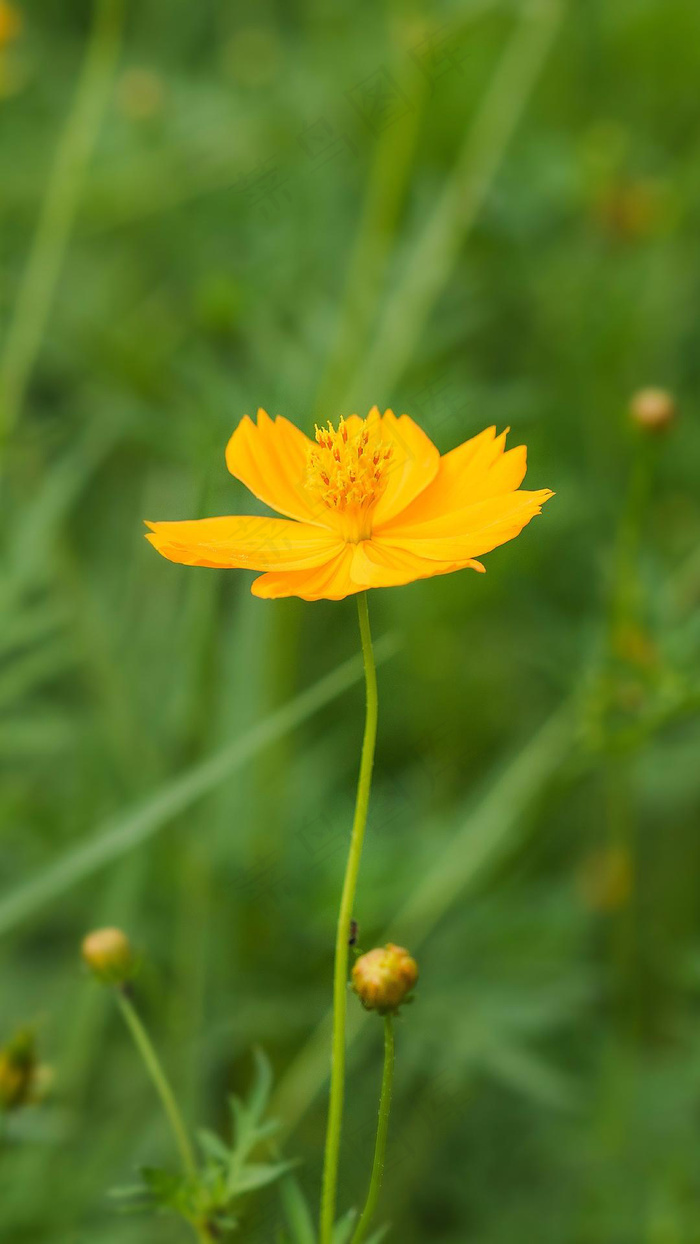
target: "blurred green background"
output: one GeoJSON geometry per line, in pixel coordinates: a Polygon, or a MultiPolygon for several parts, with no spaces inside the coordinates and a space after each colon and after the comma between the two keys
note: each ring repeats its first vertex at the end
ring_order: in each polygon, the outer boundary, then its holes
{"type": "MultiPolygon", "coordinates": [[[[257,601],[248,574],[186,569],[160,560],[142,539],[142,520],[250,511],[251,499],[225,471],[223,448],[240,416],[261,406],[301,424],[378,404],[411,413],[444,451],[493,422],[530,447],[529,488],[552,487],[558,496],[516,542],[489,555],[485,578],[467,572],[370,595],[371,618],[382,656],[377,770],[357,914],[365,948],[389,934],[420,958],[421,988],[398,1029],[397,1088],[382,1209],[397,1241],[496,1244],[689,1244],[700,1239],[700,718],[698,302],[700,8],[683,0],[364,3],[33,0],[0,51],[0,470],[2,478],[0,1041],[29,1021],[54,1079],[46,1103],[13,1115],[0,1155],[0,1235],[4,1241],[106,1244],[187,1239],[177,1221],[123,1218],[107,1194],[145,1163],[175,1163],[170,1138],[111,998],[80,971],[79,940],[94,925],[121,924],[144,955],[136,995],[192,1121],[225,1128],[227,1094],[250,1084],[252,1045],[262,1044],[273,1062],[287,1154],[301,1157],[300,1182],[316,1201],[324,1122],[333,937],[364,713],[354,602],[257,601]],[[647,384],[667,387],[679,403],[675,425],[660,437],[639,432],[627,414],[631,393],[647,384]]],[[[352,1051],[342,1178],[343,1207],[362,1200],[368,1179],[381,1059],[381,1029],[350,1000],[352,1051]]],[[[249,1208],[242,1239],[275,1239],[275,1193],[249,1208]]]]}

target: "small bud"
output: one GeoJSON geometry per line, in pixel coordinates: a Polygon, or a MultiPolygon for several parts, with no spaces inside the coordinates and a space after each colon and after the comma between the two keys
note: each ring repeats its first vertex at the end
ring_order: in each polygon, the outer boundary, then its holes
{"type": "Polygon", "coordinates": [[[22,27],[22,17],[20,11],[12,4],[5,0],[0,0],[0,48],[11,42],[20,34],[22,27]]]}
{"type": "Polygon", "coordinates": [[[652,431],[661,431],[667,428],[674,420],[676,413],[676,404],[672,395],[666,390],[651,387],[637,391],[633,396],[630,403],[630,412],[632,419],[639,427],[652,431]]]}
{"type": "Polygon", "coordinates": [[[583,863],[579,870],[577,879],[579,892],[584,903],[590,910],[605,913],[615,912],[625,907],[631,899],[634,888],[634,872],[633,861],[628,851],[621,847],[610,847],[592,853],[583,863]]]}
{"type": "Polygon", "coordinates": [[[352,985],[364,1007],[369,1010],[376,1010],[381,1014],[395,1011],[413,989],[418,979],[418,967],[415,961],[404,948],[390,943],[382,948],[375,948],[358,958],[352,970],[352,985]]]}
{"type": "Polygon", "coordinates": [[[124,71],[117,83],[116,100],[118,108],[129,121],[136,122],[148,121],[164,113],[166,102],[166,90],[164,82],[156,71],[143,67],[132,67],[124,71]]]}
{"type": "Polygon", "coordinates": [[[18,1109],[33,1100],[36,1077],[39,1069],[37,1062],[34,1033],[29,1029],[21,1029],[0,1051],[0,1110],[9,1111],[18,1109]]]}
{"type": "Polygon", "coordinates": [[[133,953],[129,940],[121,930],[116,928],[104,928],[92,932],[85,937],[82,944],[82,957],[87,966],[100,981],[107,984],[122,985],[132,976],[135,964],[133,953]]]}

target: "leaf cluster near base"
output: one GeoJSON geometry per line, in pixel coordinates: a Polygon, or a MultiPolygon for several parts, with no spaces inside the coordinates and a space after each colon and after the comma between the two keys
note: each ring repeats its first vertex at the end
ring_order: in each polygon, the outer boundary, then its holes
{"type": "Polygon", "coordinates": [[[113,1195],[119,1198],[126,1212],[167,1212],[176,1214],[190,1223],[204,1225],[210,1230],[213,1239],[224,1238],[238,1227],[238,1207],[245,1195],[267,1187],[289,1172],[296,1163],[285,1160],[266,1160],[257,1153],[273,1138],[279,1126],[278,1121],[265,1118],[272,1086],[272,1073],[263,1051],[255,1050],[256,1071],[253,1087],[247,1100],[231,1097],[233,1142],[229,1145],[213,1131],[203,1130],[197,1134],[202,1158],[196,1174],[180,1174],[156,1167],[142,1167],[140,1184],[114,1191],[113,1195]]]}

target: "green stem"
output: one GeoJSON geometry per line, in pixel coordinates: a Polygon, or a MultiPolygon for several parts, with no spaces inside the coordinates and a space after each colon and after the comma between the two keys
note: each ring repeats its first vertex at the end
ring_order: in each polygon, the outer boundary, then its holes
{"type": "Polygon", "coordinates": [[[367,595],[363,593],[357,596],[359,622],[366,683],[366,716],[353,826],[339,913],[336,942],[333,995],[333,1030],[330,1096],[326,1140],[320,1226],[320,1244],[331,1244],[335,1218],[338,1170],[344,1096],[345,1062],[345,1031],[349,948],[348,944],[367,816],[377,728],[378,707],[376,670],[370,630],[367,595]]]}
{"type": "Polygon", "coordinates": [[[97,138],[99,127],[108,101],[122,33],[124,0],[95,0],[93,23],[73,104],[58,142],[54,162],[27,264],[20,285],[12,323],[9,329],[0,363],[0,444],[12,433],[21,412],[27,388],[45,329],[83,185],[84,175],[97,138]]]}
{"type": "Polygon", "coordinates": [[[161,1101],[177,1145],[185,1173],[189,1176],[196,1177],[197,1169],[191,1144],[174,1095],[149,1036],[131,1001],[125,993],[121,990],[116,992],[119,1006],[156,1091],[161,1101]]]}
{"type": "Polygon", "coordinates": [[[385,1160],[392,1090],[395,1055],[393,1020],[392,1015],[386,1015],[385,1022],[384,1061],[374,1159],[368,1194],[365,1206],[350,1244],[360,1244],[365,1237],[376,1209],[382,1182],[385,1160]]]}

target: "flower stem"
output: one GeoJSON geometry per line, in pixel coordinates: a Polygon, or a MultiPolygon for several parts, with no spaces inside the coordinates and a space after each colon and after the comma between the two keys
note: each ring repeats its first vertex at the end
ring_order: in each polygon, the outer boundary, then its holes
{"type": "Polygon", "coordinates": [[[349,947],[348,943],[367,816],[376,737],[378,708],[376,671],[370,629],[367,594],[363,593],[357,596],[358,612],[366,685],[366,716],[353,826],[339,913],[336,942],[333,995],[333,1028],[330,1095],[326,1140],[320,1226],[320,1244],[331,1244],[335,1216],[340,1143],[344,1097],[345,1059],[345,1033],[349,947]]]}
{"type": "Polygon", "coordinates": [[[375,1211],[381,1187],[384,1169],[392,1091],[395,1054],[393,1023],[393,1015],[386,1015],[384,1023],[384,1060],[377,1131],[373,1166],[366,1203],[350,1244],[361,1244],[369,1227],[375,1211]]]}
{"type": "Polygon", "coordinates": [[[197,1173],[196,1165],[192,1148],[177,1102],[149,1036],[129,997],[123,990],[118,990],[116,995],[122,1013],[165,1111],[178,1148],[184,1170],[187,1175],[194,1177],[197,1173]]]}

